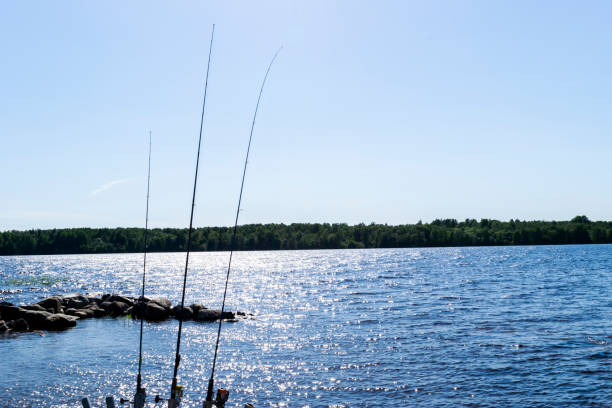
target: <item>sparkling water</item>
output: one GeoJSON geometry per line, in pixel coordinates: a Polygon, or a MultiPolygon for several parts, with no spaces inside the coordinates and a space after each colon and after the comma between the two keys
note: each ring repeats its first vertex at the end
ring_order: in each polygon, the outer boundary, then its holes
{"type": "MultiPolygon", "coordinates": [[[[243,407],[246,401],[260,407],[406,407],[410,406],[469,407],[535,406],[544,407],[610,407],[612,403],[612,245],[565,246],[240,252],[235,254],[228,296],[228,309],[254,314],[237,322],[223,325],[215,385],[230,389],[229,407],[243,407]]],[[[30,332],[0,337],[0,406],[80,406],[80,398],[87,396],[94,406],[102,407],[106,395],[132,399],[136,381],[139,324],[127,317],[80,320],[76,327],[62,332],[30,332]]],[[[0,299],[18,304],[32,303],[52,295],[73,293],[138,295],[141,287],[142,254],[88,255],[0,257],[0,299]]],[[[184,322],[179,383],[185,386],[184,407],[200,407],[206,393],[217,327],[215,323],[184,322]]],[[[172,319],[161,323],[145,323],[143,378],[152,407],[154,396],[169,397],[178,322],[172,319]]],[[[211,308],[220,308],[228,252],[196,253],[191,256],[186,303],[199,302],[211,308]]],[[[157,253],[148,255],[147,296],[166,296],[175,304],[179,302],[185,256],[181,253],[157,253]]]]}

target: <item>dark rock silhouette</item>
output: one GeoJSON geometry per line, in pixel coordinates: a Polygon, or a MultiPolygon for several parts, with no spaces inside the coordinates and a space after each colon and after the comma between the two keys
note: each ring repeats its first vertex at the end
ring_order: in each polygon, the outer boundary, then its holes
{"type": "Polygon", "coordinates": [[[144,314],[144,318],[148,320],[157,321],[166,320],[169,316],[169,310],[168,310],[154,301],[145,304],[144,314]]]}
{"type": "Polygon", "coordinates": [[[12,322],[13,330],[18,331],[26,331],[30,330],[30,329],[26,320],[22,318],[20,318],[13,321],[12,322]]]}
{"type": "Polygon", "coordinates": [[[55,314],[52,314],[46,318],[46,330],[63,330],[72,327],[76,326],[76,322],[77,318],[64,314],[59,313],[55,314]]]}
{"type": "Polygon", "coordinates": [[[171,314],[178,319],[187,320],[189,320],[193,319],[193,313],[194,315],[192,308],[188,306],[183,307],[183,308],[179,305],[172,307],[171,314]]]}
{"type": "Polygon", "coordinates": [[[145,319],[151,321],[164,321],[171,317],[184,320],[193,320],[199,322],[211,322],[221,319],[235,321],[236,316],[247,316],[242,312],[235,312],[226,311],[222,314],[220,310],[209,309],[199,303],[194,303],[190,306],[181,307],[179,304],[173,307],[170,301],[165,297],[150,299],[145,297],[135,298],[113,294],[106,294],[100,298],[78,294],[71,294],[66,296],[55,296],[44,299],[31,305],[17,306],[7,302],[0,302],[0,334],[33,330],[50,330],[54,331],[63,330],[73,327],[77,324],[77,320],[91,318],[128,316],[135,319],[145,319]]]}
{"type": "Polygon", "coordinates": [[[53,309],[53,313],[59,313],[62,308],[62,303],[61,298],[57,297],[51,297],[43,300],[37,303],[37,304],[46,309],[53,309]]]}
{"type": "Polygon", "coordinates": [[[13,320],[17,319],[21,317],[25,311],[25,309],[20,308],[11,304],[7,302],[0,302],[0,316],[6,321],[13,320]]]}
{"type": "Polygon", "coordinates": [[[22,316],[26,321],[30,329],[45,329],[47,325],[46,322],[47,317],[51,316],[53,314],[45,311],[38,311],[26,310],[22,316]]]}

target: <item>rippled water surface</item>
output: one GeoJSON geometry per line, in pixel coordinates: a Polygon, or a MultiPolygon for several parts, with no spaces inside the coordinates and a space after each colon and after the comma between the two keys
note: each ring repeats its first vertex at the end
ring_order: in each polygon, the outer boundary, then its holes
{"type": "MultiPolygon", "coordinates": [[[[231,390],[229,407],[241,407],[248,401],[259,407],[396,407],[419,406],[454,407],[549,406],[612,407],[612,246],[509,247],[255,252],[237,252],[228,298],[229,309],[254,313],[252,318],[224,325],[216,383],[231,390]]],[[[130,397],[135,387],[139,325],[127,318],[80,320],[76,328],[62,332],[29,333],[0,337],[0,406],[77,406],[84,395],[100,408],[106,395],[130,397]]],[[[136,296],[140,288],[142,254],[0,257],[0,298],[14,303],[34,302],[53,294],[114,292],[136,296]]],[[[183,407],[201,407],[210,370],[216,325],[185,322],[179,383],[186,387],[183,407]]],[[[145,323],[143,378],[149,395],[169,396],[177,322],[145,323]]],[[[228,253],[192,254],[187,302],[199,301],[210,307],[219,308],[228,253]]],[[[165,295],[174,303],[179,302],[184,253],[150,254],[148,295],[165,295]]]]}

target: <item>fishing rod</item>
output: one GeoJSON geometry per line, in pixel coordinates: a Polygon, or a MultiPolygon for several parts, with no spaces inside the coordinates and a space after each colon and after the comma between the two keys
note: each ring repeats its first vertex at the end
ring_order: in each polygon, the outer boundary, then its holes
{"type": "MultiPolygon", "coordinates": [[[[249,138],[243,170],[240,190],[235,220],[231,240],[231,246],[227,271],[220,318],[218,328],[214,354],[213,361],[204,408],[212,408],[213,400],[214,376],[217,358],[223,319],[222,319],[225,307],[227,291],[233,254],[235,247],[235,242],[241,203],[248,161],[251,145],[254,128],[259,107],[264,87],[271,68],[275,60],[282,48],[282,45],[274,55],[266,71],[259,93],[252,121],[249,138]]],[[[228,397],[228,392],[225,390],[218,390],[218,395],[217,400],[221,399],[221,404],[224,404],[228,397]]]]}
{"type": "MultiPolygon", "coordinates": [[[[148,244],[148,232],[149,210],[150,185],[151,163],[151,131],[149,131],[149,147],[148,162],[147,185],[145,222],[144,239],[144,246],[142,288],[140,302],[144,301],[146,274],[146,267],[148,244]]],[[[137,383],[136,392],[134,396],[134,408],[143,408],[145,403],[146,393],[144,388],[142,388],[142,379],[141,375],[142,361],[143,328],[144,322],[144,318],[141,308],[140,325],[139,352],[138,366],[137,383]]]]}
{"type": "Polygon", "coordinates": [[[184,303],[185,297],[186,285],[193,227],[193,219],[197,184],[202,137],[206,102],[208,81],[214,33],[215,25],[213,24],[212,29],[205,80],[200,127],[193,189],[189,229],[187,242],[186,257],[181,302],[181,313],[179,313],[179,324],[173,376],[171,388],[171,396],[168,404],[169,408],[177,408],[182,396],[182,387],[177,385],[177,377],[180,360],[180,350],[182,330],[184,303]]]}

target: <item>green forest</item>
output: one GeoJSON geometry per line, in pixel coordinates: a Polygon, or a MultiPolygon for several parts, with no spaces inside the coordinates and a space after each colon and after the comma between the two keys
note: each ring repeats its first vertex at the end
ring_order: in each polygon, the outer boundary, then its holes
{"type": "MultiPolygon", "coordinates": [[[[600,221],[591,221],[585,216],[578,216],[569,221],[500,221],[489,219],[467,219],[460,222],[454,219],[438,219],[432,222],[407,225],[302,223],[288,224],[252,224],[238,227],[235,242],[235,250],[340,249],[349,248],[393,248],[416,247],[573,244],[612,243],[612,222],[600,221]]],[[[144,248],[144,228],[71,228],[61,229],[0,232],[0,255],[118,253],[142,252],[144,248]]],[[[148,231],[148,251],[153,252],[186,251],[188,228],[156,228],[148,231]]],[[[229,250],[231,246],[232,227],[206,227],[193,230],[192,251],[218,251],[229,250]]]]}

